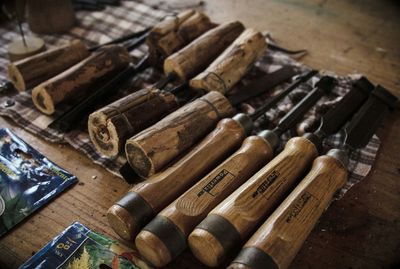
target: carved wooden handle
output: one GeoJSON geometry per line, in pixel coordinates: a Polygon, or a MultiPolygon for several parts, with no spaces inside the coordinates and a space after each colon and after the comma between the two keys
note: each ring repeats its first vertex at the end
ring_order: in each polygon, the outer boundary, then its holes
{"type": "Polygon", "coordinates": [[[230,268],[243,268],[240,266],[245,265],[251,268],[267,268],[265,261],[269,261],[275,264],[275,268],[283,269],[288,267],[319,218],[330,202],[335,192],[343,186],[347,179],[347,169],[337,160],[330,156],[320,156],[314,162],[311,170],[309,173],[250,239],[245,245],[241,252],[231,265],[230,268]]]}
{"type": "Polygon", "coordinates": [[[94,83],[111,76],[129,65],[130,61],[130,56],[126,49],[118,45],[110,45],[96,52],[89,57],[54,77],[42,83],[34,88],[32,92],[32,99],[36,107],[42,112],[46,114],[53,114],[55,110],[55,105],[63,101],[68,101],[72,99],[76,100],[78,98],[89,94],[94,83]]]}
{"type": "Polygon", "coordinates": [[[203,71],[190,81],[190,86],[195,89],[202,89],[208,91],[218,91],[222,93],[225,93],[231,89],[246,73],[256,60],[262,56],[266,48],[266,44],[265,39],[261,33],[253,29],[246,29],[205,71],[203,71]]]}
{"type": "Polygon", "coordinates": [[[108,218],[110,225],[120,236],[126,240],[134,240],[134,238],[140,230],[145,225],[158,213],[213,168],[236,149],[237,149],[245,137],[245,133],[242,126],[233,119],[228,118],[220,121],[215,129],[209,134],[198,144],[174,164],[163,171],[154,175],[147,180],[136,185],[119,201],[108,210],[108,218]]]}
{"type": "Polygon", "coordinates": [[[108,157],[116,157],[122,150],[127,139],[137,133],[153,124],[163,117],[177,108],[178,104],[175,96],[171,93],[150,88],[140,90],[122,98],[108,105],[97,111],[90,114],[88,122],[88,129],[91,141],[99,152],[108,157]]]}
{"type": "Polygon", "coordinates": [[[197,257],[204,263],[209,266],[216,266],[225,259],[226,255],[234,250],[235,247],[240,246],[242,242],[271,211],[281,200],[289,189],[295,184],[297,179],[309,166],[318,153],[315,145],[305,138],[299,137],[290,139],[282,152],[215,208],[210,213],[196,229],[195,229],[189,238],[196,238],[196,241],[191,242],[191,248],[194,253],[198,253],[197,257]],[[225,232],[218,232],[222,230],[225,232]]]}
{"type": "Polygon", "coordinates": [[[273,157],[273,149],[263,138],[256,136],[251,136],[244,141],[240,149],[233,154],[226,160],[177,199],[157,215],[143,230],[137,237],[135,241],[138,249],[144,257],[156,266],[164,266],[178,256],[186,247],[186,238],[198,223],[220,202],[236,189],[273,157]],[[150,242],[156,242],[155,238],[159,239],[158,244],[154,245],[150,242]]]}
{"type": "Polygon", "coordinates": [[[213,129],[219,120],[232,114],[233,109],[227,98],[221,94],[216,92],[212,92],[182,107],[169,115],[157,123],[127,140],[125,150],[128,162],[139,175],[146,178],[161,170],[169,162],[193,145],[213,129]]]}
{"type": "Polygon", "coordinates": [[[230,22],[232,23],[227,23],[210,30],[193,41],[188,45],[182,49],[168,57],[164,62],[164,71],[166,74],[175,73],[182,81],[186,81],[194,76],[203,70],[235,40],[240,34],[244,30],[244,26],[239,22],[230,22]]]}
{"type": "Polygon", "coordinates": [[[10,80],[18,91],[24,91],[33,87],[65,70],[75,64],[81,61],[90,55],[90,53],[85,45],[80,40],[75,40],[61,47],[55,48],[10,64],[8,66],[8,75],[10,80]]]}

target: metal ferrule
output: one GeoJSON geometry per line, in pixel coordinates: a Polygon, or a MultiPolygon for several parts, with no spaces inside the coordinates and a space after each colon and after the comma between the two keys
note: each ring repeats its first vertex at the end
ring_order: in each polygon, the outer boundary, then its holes
{"type": "Polygon", "coordinates": [[[270,145],[274,150],[277,148],[280,142],[280,138],[274,131],[268,130],[263,130],[257,134],[258,136],[264,138],[270,145]]]}
{"type": "Polygon", "coordinates": [[[237,113],[232,119],[239,123],[243,128],[246,134],[246,135],[250,135],[253,129],[253,122],[251,118],[246,114],[242,113],[237,113]]]}
{"type": "Polygon", "coordinates": [[[332,149],[328,151],[327,155],[332,157],[336,159],[341,162],[344,167],[348,167],[347,166],[349,162],[348,151],[344,149],[332,149]]]}
{"type": "Polygon", "coordinates": [[[302,137],[306,138],[308,140],[313,143],[316,147],[319,153],[321,151],[322,147],[322,137],[316,132],[314,133],[305,133],[302,137]]]}

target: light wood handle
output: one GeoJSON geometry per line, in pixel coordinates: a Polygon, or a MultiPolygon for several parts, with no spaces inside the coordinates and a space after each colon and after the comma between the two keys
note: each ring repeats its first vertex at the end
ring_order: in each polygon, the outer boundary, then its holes
{"type": "Polygon", "coordinates": [[[171,93],[152,88],[140,90],[122,98],[108,105],[97,111],[90,114],[88,121],[88,128],[90,139],[98,151],[103,155],[110,157],[115,157],[123,150],[123,146],[128,138],[153,124],[177,108],[178,104],[175,96],[171,93]]]}
{"type": "Polygon", "coordinates": [[[150,222],[137,237],[135,241],[138,249],[145,258],[157,266],[164,266],[178,256],[186,247],[186,238],[198,223],[219,203],[242,184],[272,158],[273,154],[273,148],[262,138],[255,135],[245,139],[240,149],[239,149],[226,160],[177,199],[157,215],[157,217],[150,222]],[[159,241],[157,245],[152,245],[148,239],[150,237],[158,237],[159,241]],[[160,244],[164,245],[160,249],[160,244]]]}
{"type": "Polygon", "coordinates": [[[247,72],[251,68],[255,61],[261,57],[264,53],[266,48],[266,43],[265,39],[261,33],[253,29],[246,29],[206,70],[190,80],[190,86],[195,89],[200,89],[208,91],[218,91],[222,93],[225,93],[231,89],[247,72]]]}
{"type": "Polygon", "coordinates": [[[220,121],[215,129],[209,134],[198,144],[180,159],[165,170],[134,186],[123,198],[110,208],[107,214],[110,226],[116,231],[119,236],[126,240],[134,240],[134,238],[140,230],[145,225],[158,213],[213,168],[231,153],[238,148],[245,137],[245,133],[242,126],[237,122],[231,118],[227,118],[220,121]]]}
{"type": "Polygon", "coordinates": [[[169,115],[157,123],[127,140],[125,147],[126,156],[129,163],[136,172],[142,177],[147,178],[155,173],[160,171],[168,163],[180,154],[192,146],[213,129],[220,119],[229,116],[233,113],[233,109],[227,98],[221,94],[216,92],[212,92],[182,107],[169,115]]]}
{"type": "Polygon", "coordinates": [[[118,45],[111,45],[103,48],[79,63],[73,66],[56,76],[42,83],[34,88],[32,92],[32,100],[36,107],[42,112],[49,115],[55,113],[55,105],[64,101],[76,100],[90,94],[90,90],[93,89],[93,84],[108,77],[110,77],[129,65],[130,60],[130,56],[126,49],[118,45]]]}
{"type": "Polygon", "coordinates": [[[309,173],[250,239],[245,245],[237,258],[231,264],[230,268],[243,268],[239,266],[244,264],[250,268],[268,268],[261,262],[268,260],[273,261],[275,268],[283,269],[288,268],[297,253],[319,218],[328,205],[336,191],[344,185],[347,179],[347,170],[340,161],[330,156],[320,156],[314,162],[311,170],[309,173]]]}
{"type": "Polygon", "coordinates": [[[80,40],[75,40],[61,47],[55,48],[10,64],[8,66],[8,75],[10,80],[14,85],[15,88],[20,91],[24,91],[33,87],[65,70],[75,64],[81,61],[90,55],[90,53],[85,45],[80,40]]]}
{"type": "Polygon", "coordinates": [[[165,58],[177,51],[205,32],[216,26],[210,20],[206,15],[200,12],[192,10],[188,10],[180,13],[176,16],[169,16],[157,25],[150,31],[147,39],[147,43],[149,50],[149,60],[151,64],[161,68],[165,58]]]}
{"type": "Polygon", "coordinates": [[[283,151],[232,194],[212,210],[208,216],[204,220],[193,232],[190,237],[196,238],[196,244],[191,243],[191,248],[194,253],[199,253],[198,257],[200,261],[209,266],[216,266],[225,259],[227,254],[230,253],[245,240],[261,221],[273,210],[296,181],[311,164],[313,159],[317,156],[318,152],[314,144],[305,138],[297,137],[289,140],[283,151]],[[223,233],[218,231],[222,229],[223,233]]]}
{"type": "Polygon", "coordinates": [[[186,81],[202,71],[236,39],[244,29],[244,26],[238,21],[234,22],[223,24],[208,31],[193,41],[187,46],[168,57],[164,62],[164,71],[166,74],[175,73],[182,81],[186,81]]]}

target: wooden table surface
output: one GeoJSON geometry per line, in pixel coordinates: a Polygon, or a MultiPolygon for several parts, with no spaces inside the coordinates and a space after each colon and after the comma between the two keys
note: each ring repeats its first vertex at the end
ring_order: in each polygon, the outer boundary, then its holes
{"type": "MultiPolygon", "coordinates": [[[[392,0],[336,1],[290,0],[216,1],[208,0],[204,6],[206,12],[217,22],[239,19],[248,26],[270,31],[278,42],[284,46],[295,49],[307,48],[311,53],[301,60],[314,68],[331,70],[339,74],[357,72],[365,74],[372,82],[381,84],[400,97],[400,6],[398,1],[392,0]]],[[[352,188],[340,201],[334,202],[324,214],[292,264],[291,268],[400,268],[400,113],[398,109],[387,118],[378,134],[383,142],[378,157],[371,173],[360,183],[352,188]]],[[[54,161],[76,175],[80,182],[51,202],[5,236],[0,239],[0,268],[16,268],[50,240],[74,221],[79,221],[93,229],[116,237],[107,222],[105,215],[107,209],[128,190],[129,186],[120,179],[111,175],[100,166],[92,164],[88,158],[67,146],[62,146],[48,143],[14,125],[4,118],[0,118],[0,126],[9,127],[25,140],[54,161]]],[[[188,251],[168,268],[202,268],[188,251]]]]}

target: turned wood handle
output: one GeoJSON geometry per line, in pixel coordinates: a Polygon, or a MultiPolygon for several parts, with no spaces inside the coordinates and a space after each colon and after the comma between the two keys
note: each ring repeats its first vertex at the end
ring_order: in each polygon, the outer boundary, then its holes
{"type": "Polygon", "coordinates": [[[42,112],[49,115],[54,113],[55,109],[55,105],[63,101],[75,100],[89,94],[94,83],[111,76],[129,65],[130,61],[130,56],[126,49],[118,45],[109,45],[96,52],[81,62],[71,67],[58,75],[42,83],[34,88],[32,92],[32,99],[36,107],[42,112]]]}
{"type": "Polygon", "coordinates": [[[171,93],[150,88],[140,90],[122,98],[108,105],[97,111],[90,114],[88,121],[88,129],[90,138],[96,149],[102,154],[108,157],[116,157],[122,150],[127,139],[137,133],[153,124],[163,117],[177,108],[178,104],[175,96],[171,93]]]}
{"type": "Polygon", "coordinates": [[[233,113],[233,109],[227,98],[221,94],[216,92],[211,92],[206,95],[180,108],[152,126],[144,130],[126,141],[125,150],[127,159],[132,168],[141,176],[146,178],[161,170],[168,163],[180,154],[192,146],[213,129],[220,119],[229,116],[233,113]]]}
{"type": "Polygon", "coordinates": [[[200,253],[198,256],[199,260],[209,266],[216,266],[225,259],[227,254],[235,250],[250,234],[262,220],[266,218],[281,200],[289,189],[296,183],[296,181],[311,164],[313,159],[317,156],[318,152],[314,144],[305,138],[297,137],[289,140],[283,151],[228,197],[211,211],[209,215],[198,225],[191,235],[191,237],[196,237],[196,245],[191,243],[191,248],[194,253],[200,253]]]}
{"type": "Polygon", "coordinates": [[[194,76],[203,70],[219,55],[237,38],[244,29],[244,27],[241,23],[236,21],[237,22],[226,23],[212,29],[202,35],[180,50],[168,57],[164,62],[164,72],[168,74],[175,73],[182,81],[186,81],[194,76]]]}
{"type": "Polygon", "coordinates": [[[283,269],[288,268],[292,261],[323,212],[327,207],[332,199],[336,191],[343,187],[347,179],[347,170],[342,163],[333,157],[324,155],[317,158],[314,162],[310,172],[282,203],[267,220],[257,231],[244,246],[241,252],[231,264],[230,268],[239,268],[243,265],[253,268],[269,268],[267,261],[273,262],[275,268],[283,269]]]}
{"type": "Polygon", "coordinates": [[[109,209],[107,214],[110,226],[114,229],[119,236],[126,240],[133,240],[139,231],[158,213],[208,172],[211,170],[234,150],[239,146],[245,137],[245,133],[242,126],[237,122],[229,117],[220,121],[215,129],[209,134],[198,144],[180,159],[165,170],[134,186],[125,196],[109,209]]]}
{"type": "Polygon", "coordinates": [[[272,158],[273,154],[273,150],[266,140],[258,136],[252,136],[245,139],[240,149],[239,149],[226,160],[198,182],[181,196],[178,198],[162,211],[149,223],[137,237],[135,241],[138,249],[145,258],[157,266],[164,266],[178,256],[186,247],[186,238],[199,222],[219,203],[242,184],[272,158]],[[149,236],[158,238],[160,242],[156,245],[151,244],[154,240],[148,240],[149,236]],[[159,244],[163,244],[162,248],[159,244]]]}
{"type": "Polygon", "coordinates": [[[255,61],[261,57],[264,53],[266,48],[266,43],[265,39],[261,33],[253,29],[246,29],[205,71],[203,71],[194,78],[190,80],[190,86],[195,89],[200,89],[208,91],[218,91],[222,93],[225,93],[231,89],[247,72],[251,68],[255,61]]]}
{"type": "Polygon", "coordinates": [[[79,40],[75,40],[66,45],[43,52],[13,63],[8,64],[8,75],[10,80],[14,85],[15,88],[20,91],[24,91],[33,87],[65,70],[75,64],[81,61],[90,55],[90,53],[85,45],[79,40]]]}
{"type": "Polygon", "coordinates": [[[177,51],[205,32],[216,26],[205,14],[194,10],[190,10],[179,13],[175,16],[169,16],[157,25],[150,31],[146,41],[149,51],[149,60],[152,65],[161,68],[165,58],[177,51]]]}

